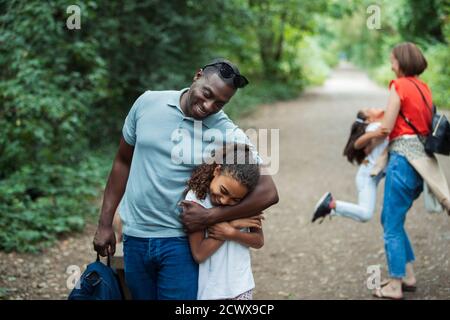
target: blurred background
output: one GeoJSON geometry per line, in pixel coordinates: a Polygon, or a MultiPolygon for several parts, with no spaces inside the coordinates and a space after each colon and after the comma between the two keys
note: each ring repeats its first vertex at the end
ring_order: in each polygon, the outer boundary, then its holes
{"type": "Polygon", "coordinates": [[[413,41],[421,47],[430,65],[422,77],[433,90],[434,102],[441,108],[450,108],[450,37],[449,2],[445,0],[350,0],[346,1],[328,0],[303,1],[299,0],[173,0],[81,1],[74,3],[80,7],[80,29],[69,30],[66,23],[72,13],[67,11],[69,1],[26,1],[0,0],[0,252],[36,252],[55,243],[60,235],[83,230],[86,223],[97,219],[101,195],[121,133],[123,121],[134,100],[145,90],[178,89],[189,86],[196,71],[214,57],[225,57],[238,64],[240,71],[250,79],[250,85],[238,93],[224,110],[234,119],[251,116],[257,106],[298,97],[306,87],[321,85],[340,60],[346,60],[367,71],[370,77],[385,87],[392,76],[389,61],[390,50],[398,42],[413,41]],[[374,12],[367,12],[370,5],[379,7],[380,28],[368,28],[368,20],[374,12]]]}

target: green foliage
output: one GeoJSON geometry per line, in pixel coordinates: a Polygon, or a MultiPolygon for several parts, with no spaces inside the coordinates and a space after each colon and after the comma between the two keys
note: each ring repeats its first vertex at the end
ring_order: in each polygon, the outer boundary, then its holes
{"type": "Polygon", "coordinates": [[[390,52],[397,43],[411,41],[419,45],[428,61],[428,67],[421,77],[427,82],[433,93],[434,102],[440,107],[450,108],[449,92],[450,82],[450,51],[448,47],[450,40],[450,21],[448,17],[450,8],[446,1],[436,0],[431,1],[409,0],[399,0],[394,2],[386,0],[376,1],[381,10],[381,30],[371,30],[366,27],[366,20],[368,16],[365,9],[374,2],[367,0],[362,0],[360,6],[352,13],[347,12],[340,16],[340,20],[334,22],[334,44],[338,46],[339,50],[345,52],[351,61],[366,69],[369,73],[379,84],[386,85],[395,76],[391,70],[389,59],[390,52]]]}
{"type": "Polygon", "coordinates": [[[286,68],[285,64],[289,64],[291,60],[286,54],[285,47],[296,43],[305,35],[315,31],[317,24],[316,14],[325,11],[327,4],[324,0],[311,1],[291,0],[281,1],[259,0],[255,1],[249,0],[247,6],[243,6],[247,12],[249,17],[248,22],[244,30],[253,35],[256,43],[255,49],[257,50],[262,68],[262,73],[267,77],[276,78],[282,80],[288,77],[294,77],[298,76],[296,68],[286,68]]]}
{"type": "Polygon", "coordinates": [[[402,2],[397,13],[397,26],[402,38],[407,41],[420,42],[443,42],[444,38],[443,29],[445,13],[449,6],[448,1],[444,0],[433,0],[429,1],[417,0],[407,0],[402,2]]]}
{"type": "Polygon", "coordinates": [[[64,5],[39,6],[32,2],[11,3],[8,14],[0,16],[0,64],[2,71],[0,75],[0,125],[2,132],[0,136],[0,178],[5,178],[11,173],[32,161],[38,163],[73,163],[79,160],[88,143],[86,122],[90,104],[105,90],[105,72],[104,61],[96,55],[97,42],[92,37],[81,41],[72,37],[65,29],[65,20],[56,18],[63,14],[64,5]]]}
{"type": "Polygon", "coordinates": [[[423,79],[428,83],[432,90],[434,103],[439,107],[450,109],[450,54],[448,45],[442,44],[438,44],[429,47],[425,53],[429,64],[427,69],[423,75],[423,79]]]}
{"type": "Polygon", "coordinates": [[[69,232],[83,230],[86,217],[92,217],[98,213],[98,206],[96,202],[100,188],[105,181],[107,172],[111,165],[112,160],[94,155],[75,166],[49,165],[36,166],[30,165],[24,166],[6,179],[0,181],[0,250],[8,251],[15,250],[20,252],[35,251],[52,243],[59,235],[69,232]]]}

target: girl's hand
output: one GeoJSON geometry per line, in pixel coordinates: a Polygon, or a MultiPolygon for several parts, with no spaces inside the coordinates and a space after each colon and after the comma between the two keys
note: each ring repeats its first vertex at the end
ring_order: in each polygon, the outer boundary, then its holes
{"type": "Polygon", "coordinates": [[[208,228],[208,236],[217,240],[232,240],[236,232],[240,232],[230,225],[230,223],[226,222],[222,222],[214,225],[208,228]]]}
{"type": "Polygon", "coordinates": [[[262,228],[262,221],[265,217],[261,214],[259,215],[253,216],[248,218],[244,218],[233,220],[229,223],[232,227],[236,229],[249,228],[253,227],[256,228],[262,228]]]}
{"type": "Polygon", "coordinates": [[[387,137],[390,133],[390,130],[386,129],[388,128],[381,127],[374,131],[373,132],[373,137],[376,138],[383,138],[387,137]]]}

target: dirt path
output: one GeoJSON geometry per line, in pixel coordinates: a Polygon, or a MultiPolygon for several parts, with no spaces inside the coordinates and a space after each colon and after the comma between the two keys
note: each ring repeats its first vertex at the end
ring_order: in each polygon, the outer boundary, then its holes
{"type": "MultiPolygon", "coordinates": [[[[381,227],[379,221],[379,216],[384,184],[380,184],[377,210],[374,219],[365,225],[341,218],[325,221],[322,225],[310,224],[312,210],[318,198],[326,191],[330,191],[342,200],[356,201],[354,178],[357,168],[349,165],[341,155],[343,146],[347,138],[349,127],[360,107],[384,107],[387,100],[387,91],[377,86],[368,79],[365,74],[348,66],[344,66],[334,72],[324,86],[308,90],[297,100],[262,107],[249,118],[239,122],[243,127],[280,128],[280,171],[274,178],[278,187],[280,198],[279,204],[267,211],[265,226],[265,247],[253,253],[253,267],[256,284],[255,299],[370,299],[370,291],[366,288],[367,266],[381,264],[383,276],[386,272],[381,227]]],[[[8,288],[8,292],[0,292],[0,297],[11,299],[65,299],[69,291],[66,287],[67,274],[66,270],[69,265],[83,266],[94,259],[94,255],[85,255],[90,251],[94,226],[88,225],[85,232],[62,241],[40,255],[8,254],[0,253],[0,288],[8,288]]],[[[409,214],[406,225],[416,252],[417,261],[416,266],[419,289],[418,293],[405,295],[409,299],[450,299],[450,218],[445,215],[431,215],[424,212],[423,201],[420,197],[409,214]]],[[[450,162],[448,158],[441,158],[441,163],[450,182],[450,162]]]]}

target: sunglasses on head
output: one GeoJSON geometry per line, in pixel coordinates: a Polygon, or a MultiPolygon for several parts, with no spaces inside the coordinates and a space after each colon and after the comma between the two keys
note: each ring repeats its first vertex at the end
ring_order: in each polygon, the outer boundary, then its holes
{"type": "Polygon", "coordinates": [[[225,62],[216,62],[218,63],[214,63],[206,65],[202,68],[204,69],[207,67],[216,67],[219,71],[221,77],[225,79],[229,79],[231,78],[233,79],[233,83],[236,88],[242,88],[246,86],[249,82],[246,77],[239,74],[235,72],[233,68],[227,63],[225,62]]]}

